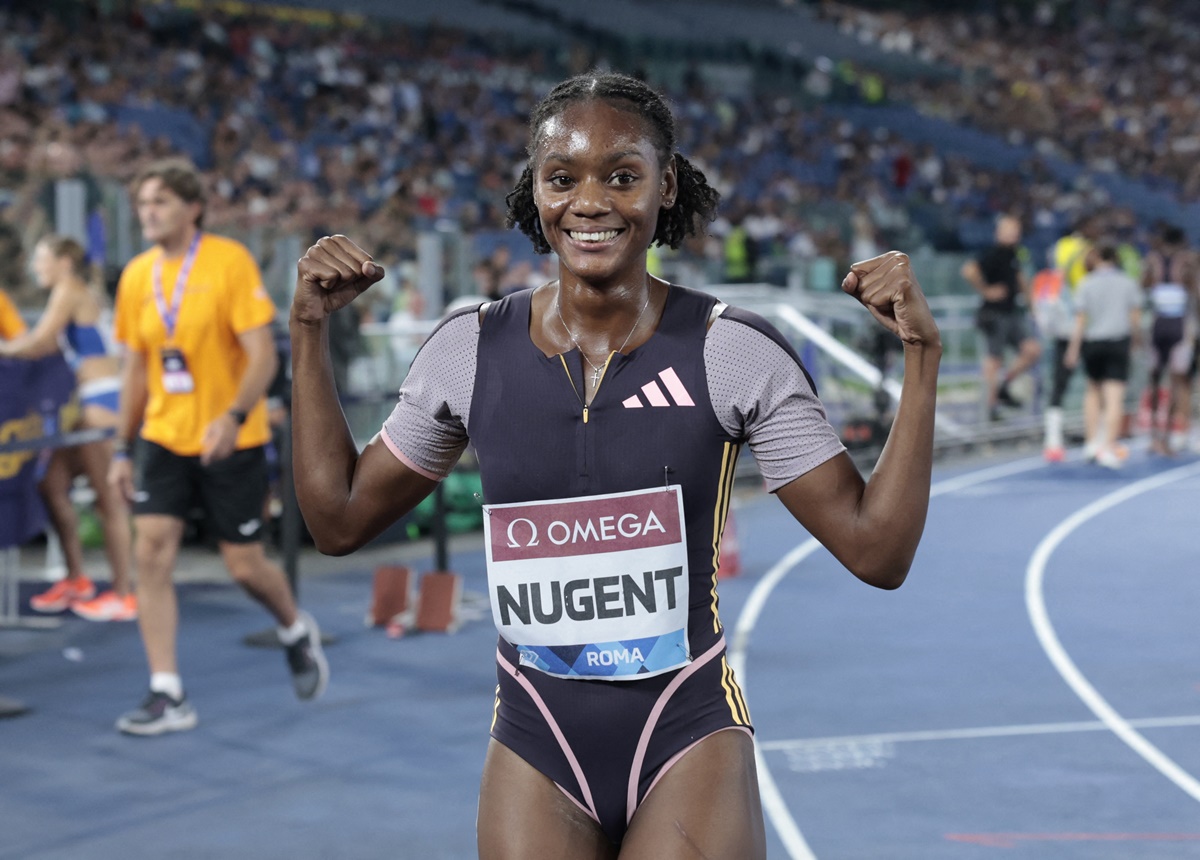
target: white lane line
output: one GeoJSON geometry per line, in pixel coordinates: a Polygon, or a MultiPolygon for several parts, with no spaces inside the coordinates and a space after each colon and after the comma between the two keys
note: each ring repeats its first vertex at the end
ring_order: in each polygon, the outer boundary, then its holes
{"type": "Polygon", "coordinates": [[[1200,463],[1194,463],[1134,483],[1099,499],[1081,509],[1054,528],[1037,547],[1027,568],[1025,594],[1028,613],[1038,639],[1051,662],[1067,684],[1104,725],[1160,772],[1195,800],[1200,801],[1200,782],[1180,767],[1144,737],[1103,698],[1078,669],[1061,644],[1051,623],[1045,604],[1043,590],[1046,566],[1051,555],[1067,536],[1082,524],[1121,503],[1139,495],[1177,481],[1200,474],[1200,463]]]}
{"type": "MultiPolygon", "coordinates": [[[[767,741],[760,744],[762,751],[782,751],[820,745],[914,742],[993,738],[1100,731],[1108,731],[1108,726],[1099,720],[1090,721],[1032,724],[955,729],[808,738],[767,741]]],[[[1127,721],[1131,726],[1144,729],[1190,727],[1200,726],[1200,715],[1134,719],[1127,721]]]]}
{"type": "MultiPolygon", "coordinates": [[[[755,586],[737,621],[727,657],[744,695],[747,687],[746,654],[751,634],[771,593],[778,583],[802,561],[821,546],[815,539],[810,538],[783,557],[755,586]]],[[[792,860],[816,860],[816,856],[808,845],[786,804],[762,753],[761,744],[755,739],[755,755],[761,796],[765,814],[771,822],[792,860]]],[[[985,482],[1041,468],[1045,465],[1041,458],[1027,458],[1013,462],[985,468],[941,481],[931,487],[931,497],[962,490],[985,482]]]]}

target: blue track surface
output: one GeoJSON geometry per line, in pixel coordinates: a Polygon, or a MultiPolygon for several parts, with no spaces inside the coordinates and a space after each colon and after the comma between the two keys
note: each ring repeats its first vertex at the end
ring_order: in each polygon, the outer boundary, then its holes
{"type": "MultiPolygon", "coordinates": [[[[933,499],[926,534],[909,582],[895,593],[862,586],[821,549],[786,570],[779,561],[807,538],[772,498],[755,499],[736,510],[744,575],[722,582],[722,617],[732,634],[773,581],[753,628],[743,631],[744,681],[768,778],[779,790],[768,827],[771,858],[1200,858],[1200,798],[1187,790],[1200,774],[1200,608],[1195,529],[1200,473],[1193,461],[1136,457],[1119,475],[1080,464],[1011,463],[1006,474],[976,475],[933,499]],[[1164,482],[1081,520],[1046,558],[1041,596],[1051,630],[1069,661],[1121,723],[1176,768],[1174,780],[1099,720],[1054,666],[1030,617],[1026,592],[1031,558],[1057,526],[1096,502],[1159,474],[1164,482]]],[[[257,858],[473,858],[476,792],[492,707],[494,634],[487,618],[468,622],[457,635],[414,635],[396,641],[364,626],[371,572],[305,577],[302,600],[339,641],[327,650],[335,673],[325,698],[305,706],[293,700],[280,652],[246,648],[240,638],[267,625],[262,612],[231,586],[191,586],[181,589],[183,674],[201,721],[196,731],[155,739],[124,738],[111,725],[143,695],[144,663],[134,626],[66,621],[58,631],[0,631],[0,692],[24,700],[34,711],[0,723],[0,858],[252,857],[257,858]]],[[[482,592],[482,558],[470,553],[451,558],[470,592],[482,592]]],[[[939,471],[938,485],[965,473],[939,471]]]]}

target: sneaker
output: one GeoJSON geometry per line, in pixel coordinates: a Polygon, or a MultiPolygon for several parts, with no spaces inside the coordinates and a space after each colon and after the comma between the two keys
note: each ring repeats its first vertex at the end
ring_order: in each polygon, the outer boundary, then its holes
{"type": "Polygon", "coordinates": [[[324,692],[328,682],[329,672],[328,664],[323,652],[319,628],[315,620],[308,612],[300,610],[297,617],[304,622],[307,632],[293,644],[284,646],[287,663],[291,672],[296,696],[302,700],[309,700],[317,698],[324,692]]]}
{"type": "Polygon", "coordinates": [[[122,597],[118,595],[113,591],[108,591],[91,600],[74,602],[71,607],[73,612],[86,620],[99,622],[108,621],[131,621],[137,619],[137,604],[136,597],[132,593],[122,597]]]}
{"type": "Polygon", "coordinates": [[[1050,463],[1061,463],[1065,461],[1065,451],[1063,447],[1058,446],[1056,447],[1046,447],[1044,450],[1044,459],[1050,463]]]}
{"type": "Polygon", "coordinates": [[[1014,397],[1010,391],[1007,384],[1003,384],[997,391],[997,402],[1002,405],[1011,408],[1019,408],[1023,406],[1023,402],[1014,397]]]}
{"type": "Polygon", "coordinates": [[[191,730],[197,725],[197,713],[186,698],[186,694],[177,701],[164,692],[150,691],[140,707],[121,716],[116,723],[116,728],[123,733],[142,736],[152,736],[169,732],[191,730]]]}
{"type": "Polygon", "coordinates": [[[1126,458],[1120,456],[1119,453],[1112,448],[1105,448],[1097,453],[1095,460],[1097,464],[1105,468],[1115,470],[1123,467],[1126,458]]]}
{"type": "Polygon", "coordinates": [[[61,612],[67,609],[76,601],[90,600],[96,593],[94,583],[84,575],[75,577],[65,578],[56,583],[44,592],[31,598],[30,605],[33,610],[43,613],[52,613],[61,612]]]}

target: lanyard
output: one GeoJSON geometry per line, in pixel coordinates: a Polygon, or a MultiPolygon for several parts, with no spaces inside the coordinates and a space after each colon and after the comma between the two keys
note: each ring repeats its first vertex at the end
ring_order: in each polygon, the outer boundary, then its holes
{"type": "Polygon", "coordinates": [[[154,295],[158,311],[169,339],[173,339],[177,324],[184,291],[199,248],[201,233],[197,231],[189,247],[177,276],[173,291],[171,306],[167,307],[162,287],[162,255],[156,259],[153,269],[153,283],[154,295]]]}

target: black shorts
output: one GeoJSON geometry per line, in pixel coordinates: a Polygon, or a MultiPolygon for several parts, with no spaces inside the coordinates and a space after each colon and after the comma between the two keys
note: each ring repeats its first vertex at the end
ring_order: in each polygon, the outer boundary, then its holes
{"type": "Polygon", "coordinates": [[[219,541],[231,543],[251,543],[261,540],[263,507],[268,487],[266,456],[262,447],[239,450],[223,460],[204,466],[198,456],[182,456],[142,438],[137,445],[133,515],[165,515],[185,520],[197,501],[203,507],[207,526],[219,541]]]}
{"type": "Polygon", "coordinates": [[[1093,382],[1114,381],[1127,381],[1129,376],[1131,344],[1130,337],[1120,339],[1084,341],[1081,350],[1083,365],[1087,378],[1093,382]]]}
{"type": "Polygon", "coordinates": [[[501,639],[497,656],[499,685],[491,735],[553,781],[595,820],[613,843],[619,844],[635,811],[656,782],[690,747],[719,730],[737,729],[752,733],[748,710],[725,657],[724,637],[684,668],[642,680],[614,681],[557,678],[517,664],[516,648],[501,639]]]}
{"type": "Polygon", "coordinates": [[[1158,372],[1166,371],[1185,375],[1191,362],[1191,356],[1173,356],[1184,341],[1185,323],[1183,317],[1156,317],[1152,325],[1151,332],[1154,360],[1153,371],[1158,372]],[[1186,359],[1181,364],[1180,358],[1186,359]]]}
{"type": "Polygon", "coordinates": [[[987,355],[1002,360],[1007,348],[1019,349],[1022,343],[1031,337],[1024,311],[1018,308],[1010,310],[985,306],[981,306],[977,312],[976,321],[978,327],[985,338],[987,355]]]}

